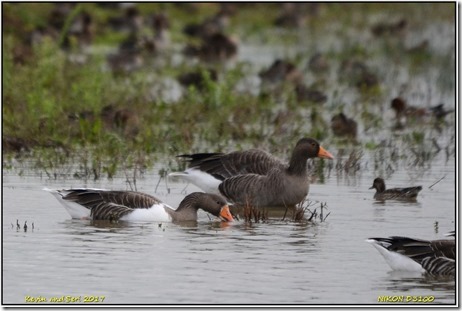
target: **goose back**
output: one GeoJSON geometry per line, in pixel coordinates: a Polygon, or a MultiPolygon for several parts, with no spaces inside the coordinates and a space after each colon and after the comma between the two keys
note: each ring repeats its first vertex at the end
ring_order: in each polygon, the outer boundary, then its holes
{"type": "Polygon", "coordinates": [[[420,263],[425,258],[430,256],[437,257],[444,257],[452,259],[455,259],[455,240],[444,239],[431,241],[397,236],[393,236],[388,238],[373,238],[376,240],[381,242],[385,245],[387,245],[387,249],[404,255],[420,263]]]}
{"type": "Polygon", "coordinates": [[[150,195],[144,193],[131,191],[114,191],[95,189],[72,189],[70,190],[62,191],[65,195],[61,198],[65,201],[70,201],[86,208],[90,211],[89,218],[95,220],[117,220],[122,219],[135,220],[139,218],[158,219],[161,221],[169,221],[163,210],[155,209],[149,209],[157,204],[162,208],[162,202],[158,199],[150,195]],[[136,210],[140,212],[133,215],[131,214],[136,210]]]}
{"type": "Polygon", "coordinates": [[[238,175],[224,180],[219,186],[219,190],[225,197],[232,198],[234,203],[241,205],[250,204],[255,207],[264,206],[294,206],[303,200],[309,192],[309,181],[307,175],[297,176],[287,176],[279,168],[275,168],[269,171],[267,175],[260,175],[254,174],[238,175]]]}
{"type": "Polygon", "coordinates": [[[110,202],[101,202],[100,204],[96,205],[91,208],[90,218],[94,220],[109,220],[113,221],[118,220],[129,214],[133,212],[134,209],[126,206],[110,202]]]}
{"type": "Polygon", "coordinates": [[[72,189],[67,191],[67,194],[62,199],[77,203],[89,209],[92,209],[99,206],[100,209],[103,204],[110,203],[127,207],[131,209],[140,208],[149,208],[155,204],[161,203],[161,201],[153,196],[139,192],[129,191],[105,191],[94,189],[72,189]]]}
{"type": "Polygon", "coordinates": [[[448,258],[444,257],[427,257],[422,260],[421,264],[423,269],[425,269],[429,274],[434,275],[444,275],[442,276],[451,275],[455,275],[455,260],[453,259],[448,258]]]}
{"type": "Polygon", "coordinates": [[[279,167],[283,166],[283,163],[268,153],[264,151],[256,149],[252,149],[244,151],[237,151],[226,154],[222,153],[210,153],[188,154],[177,156],[188,159],[190,169],[197,169],[209,174],[222,181],[233,176],[247,174],[254,174],[265,175],[272,168],[276,166],[279,167]]]}
{"type": "Polygon", "coordinates": [[[195,192],[188,195],[184,198],[179,207],[175,210],[170,207],[151,195],[132,191],[114,191],[99,189],[85,189],[53,190],[45,188],[44,190],[48,191],[55,196],[62,205],[63,205],[73,218],[83,219],[104,220],[151,221],[165,222],[174,221],[186,221],[197,220],[197,210],[201,209],[226,221],[234,221],[231,214],[224,198],[218,195],[195,192]]]}

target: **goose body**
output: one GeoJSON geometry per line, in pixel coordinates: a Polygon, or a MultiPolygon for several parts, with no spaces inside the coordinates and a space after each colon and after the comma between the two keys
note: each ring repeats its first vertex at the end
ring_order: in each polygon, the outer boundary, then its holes
{"type": "Polygon", "coordinates": [[[148,221],[165,222],[196,221],[198,209],[202,209],[211,214],[227,221],[232,221],[233,218],[225,201],[221,196],[197,192],[192,193],[185,197],[176,210],[175,210],[155,197],[144,193],[132,191],[116,191],[86,188],[82,189],[75,189],[55,190],[44,188],[49,192],[56,197],[74,219],[111,220],[134,221],[148,221]]]}
{"type": "Polygon", "coordinates": [[[372,244],[379,252],[393,270],[420,272],[426,272],[433,275],[455,275],[455,240],[443,239],[430,241],[397,236],[393,236],[388,238],[371,238],[366,241],[372,244]]]}
{"type": "Polygon", "coordinates": [[[333,159],[332,155],[322,147],[314,139],[304,138],[299,140],[294,149],[289,163],[285,163],[264,151],[255,149],[226,153],[203,153],[178,156],[189,160],[189,168],[183,172],[172,173],[168,176],[177,176],[189,181],[208,193],[215,193],[220,194],[233,203],[243,205],[248,204],[259,207],[278,206],[292,206],[301,202],[308,195],[309,181],[307,169],[307,159],[317,157],[333,159]]]}
{"type": "Polygon", "coordinates": [[[382,178],[377,178],[373,180],[373,185],[368,189],[376,189],[376,192],[374,196],[374,199],[381,201],[393,199],[396,200],[415,200],[418,194],[423,188],[420,186],[401,188],[396,188],[386,189],[385,183],[382,178]]]}

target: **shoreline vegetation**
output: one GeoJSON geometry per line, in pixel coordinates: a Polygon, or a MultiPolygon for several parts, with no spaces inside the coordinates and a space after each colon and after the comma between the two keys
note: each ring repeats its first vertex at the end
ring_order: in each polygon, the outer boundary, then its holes
{"type": "Polygon", "coordinates": [[[294,142],[303,137],[313,137],[338,152],[334,164],[314,160],[311,167],[319,183],[333,169],[342,174],[355,174],[366,167],[390,176],[399,166],[427,168],[435,156],[444,154],[446,161],[455,157],[455,100],[455,3],[364,3],[278,4],[158,3],[137,3],[133,7],[114,4],[81,3],[72,5],[45,3],[3,3],[3,46],[2,149],[4,170],[17,170],[29,165],[52,179],[65,178],[89,179],[112,178],[120,173],[134,179],[161,160],[168,164],[159,175],[182,168],[175,158],[178,153],[221,152],[250,148],[260,148],[285,158],[294,142]],[[220,29],[204,34],[192,35],[201,29],[188,26],[201,25],[216,18],[220,29]],[[400,110],[389,105],[394,98],[402,98],[405,106],[400,110]],[[443,109],[434,108],[443,102],[443,109]]]}

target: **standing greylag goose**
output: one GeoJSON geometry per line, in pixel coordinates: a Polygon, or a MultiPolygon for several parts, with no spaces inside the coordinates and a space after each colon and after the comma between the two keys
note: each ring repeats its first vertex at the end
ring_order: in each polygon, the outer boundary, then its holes
{"type": "Polygon", "coordinates": [[[224,199],[220,195],[202,193],[198,192],[192,193],[185,197],[176,210],[173,209],[155,197],[147,194],[131,191],[116,191],[97,189],[76,189],[54,190],[45,188],[44,190],[48,191],[55,196],[58,200],[68,211],[72,218],[81,219],[104,220],[143,221],[173,222],[190,221],[197,221],[197,209],[202,209],[207,212],[224,220],[232,222],[233,218],[224,199]]]}
{"type": "Polygon", "coordinates": [[[293,206],[301,202],[308,195],[309,185],[309,178],[307,170],[307,159],[316,157],[333,159],[332,155],[318,144],[316,140],[309,138],[303,138],[298,141],[292,153],[289,163],[285,163],[264,151],[253,149],[246,151],[237,151],[226,154],[220,153],[203,153],[177,156],[189,159],[189,168],[183,172],[170,173],[169,176],[178,176],[191,182],[206,192],[213,193],[220,193],[233,203],[242,205],[249,204],[256,207],[279,206],[293,206]]]}
{"type": "MultiPolygon", "coordinates": [[[[371,238],[366,241],[372,244],[380,253],[393,270],[424,272],[434,275],[455,275],[455,240],[449,240],[445,239],[429,241],[396,236],[386,238],[371,238]]],[[[453,230],[448,236],[456,236],[453,230]]]]}
{"type": "Polygon", "coordinates": [[[421,186],[410,187],[404,188],[396,188],[386,189],[385,183],[382,178],[375,178],[372,185],[369,189],[375,189],[377,190],[374,196],[374,199],[381,201],[392,199],[397,200],[415,200],[418,194],[422,190],[421,186]]]}

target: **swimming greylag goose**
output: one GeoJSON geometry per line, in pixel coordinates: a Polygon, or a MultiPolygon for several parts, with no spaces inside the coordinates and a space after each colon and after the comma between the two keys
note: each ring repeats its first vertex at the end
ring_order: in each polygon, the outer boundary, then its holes
{"type": "Polygon", "coordinates": [[[206,192],[213,193],[220,193],[232,202],[241,205],[249,204],[256,207],[275,206],[292,206],[301,202],[308,195],[309,181],[307,169],[307,159],[316,157],[333,159],[332,155],[318,144],[316,140],[309,138],[304,138],[299,140],[294,149],[288,165],[264,151],[253,149],[246,151],[237,151],[226,154],[220,153],[204,153],[178,156],[189,159],[189,168],[183,172],[170,173],[169,176],[178,176],[191,182],[206,192]]]}
{"type": "Polygon", "coordinates": [[[173,209],[155,197],[147,194],[131,191],[116,191],[97,189],[76,189],[54,190],[45,188],[44,190],[48,191],[55,196],[58,200],[68,211],[72,218],[79,219],[106,220],[141,221],[175,222],[188,221],[197,221],[197,210],[202,209],[207,212],[224,220],[232,222],[233,218],[224,199],[220,195],[202,193],[198,192],[192,193],[185,197],[176,210],[173,209]]]}
{"type": "Polygon", "coordinates": [[[374,199],[381,201],[393,199],[396,200],[414,200],[422,189],[421,186],[410,187],[404,188],[396,188],[386,189],[385,183],[382,178],[375,178],[372,185],[369,189],[375,189],[377,190],[374,196],[374,199]]]}
{"type": "MultiPolygon", "coordinates": [[[[434,275],[455,275],[455,240],[451,240],[445,239],[429,241],[396,236],[386,238],[371,238],[366,241],[372,244],[380,253],[393,270],[424,272],[434,275]]],[[[455,232],[453,231],[447,235],[455,236],[455,232]]]]}

